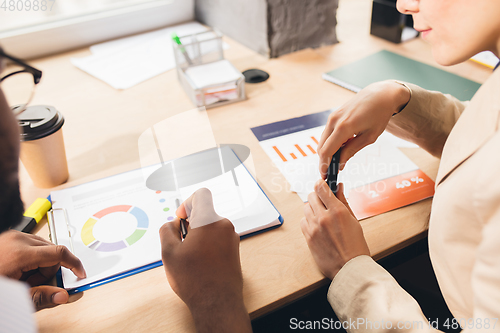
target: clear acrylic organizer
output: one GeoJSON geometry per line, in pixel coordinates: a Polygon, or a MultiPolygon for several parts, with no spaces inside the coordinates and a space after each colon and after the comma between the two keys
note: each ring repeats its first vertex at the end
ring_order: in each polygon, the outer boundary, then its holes
{"type": "MultiPolygon", "coordinates": [[[[232,64],[224,59],[223,50],[222,33],[211,29],[205,32],[184,36],[179,36],[181,46],[174,40],[172,40],[178,78],[191,101],[198,107],[205,106],[207,109],[243,100],[246,98],[245,94],[244,77],[232,64]],[[197,84],[191,73],[203,73],[205,68],[216,66],[222,62],[227,67],[231,67],[234,72],[234,77],[227,81],[223,80],[213,84],[197,84]]],[[[216,82],[217,74],[214,73],[216,82]]]]}

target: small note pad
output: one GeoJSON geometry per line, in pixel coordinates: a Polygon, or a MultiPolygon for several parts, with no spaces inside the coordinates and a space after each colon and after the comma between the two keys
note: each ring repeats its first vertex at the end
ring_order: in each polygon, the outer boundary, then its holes
{"type": "Polygon", "coordinates": [[[195,86],[199,88],[203,88],[208,86],[226,83],[230,81],[235,81],[241,77],[241,73],[237,70],[234,67],[228,60],[222,60],[214,62],[197,66],[190,67],[185,70],[186,75],[191,79],[195,86]]]}

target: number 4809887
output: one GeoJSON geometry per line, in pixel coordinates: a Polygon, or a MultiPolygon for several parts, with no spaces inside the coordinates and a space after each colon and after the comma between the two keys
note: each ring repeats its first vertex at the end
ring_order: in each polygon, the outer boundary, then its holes
{"type": "Polygon", "coordinates": [[[51,11],[56,0],[3,0],[3,1],[0,7],[0,10],[9,11],[51,11]]]}

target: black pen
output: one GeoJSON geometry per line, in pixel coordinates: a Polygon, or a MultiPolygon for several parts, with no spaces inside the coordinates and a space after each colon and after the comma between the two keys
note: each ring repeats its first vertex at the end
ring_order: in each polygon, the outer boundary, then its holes
{"type": "MultiPolygon", "coordinates": [[[[186,219],[180,218],[180,227],[181,231],[182,239],[185,239],[187,234],[187,229],[185,223],[186,223],[186,219]]],[[[177,208],[179,208],[180,205],[180,201],[177,197],[175,200],[177,208]]]]}
{"type": "Polygon", "coordinates": [[[338,187],[337,183],[338,177],[341,148],[339,148],[337,152],[333,155],[327,172],[327,176],[326,181],[328,185],[334,194],[336,194],[338,187]]]}
{"type": "Polygon", "coordinates": [[[187,230],[186,225],[185,226],[186,220],[181,218],[180,219],[180,225],[182,237],[182,239],[185,239],[187,234],[187,230]]]}

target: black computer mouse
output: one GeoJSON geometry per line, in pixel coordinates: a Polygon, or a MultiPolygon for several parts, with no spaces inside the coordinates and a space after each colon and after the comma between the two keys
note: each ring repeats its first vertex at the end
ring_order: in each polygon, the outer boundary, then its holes
{"type": "Polygon", "coordinates": [[[246,84],[247,83],[258,83],[266,81],[270,76],[267,72],[257,69],[251,69],[244,71],[242,74],[244,75],[246,84]]]}

